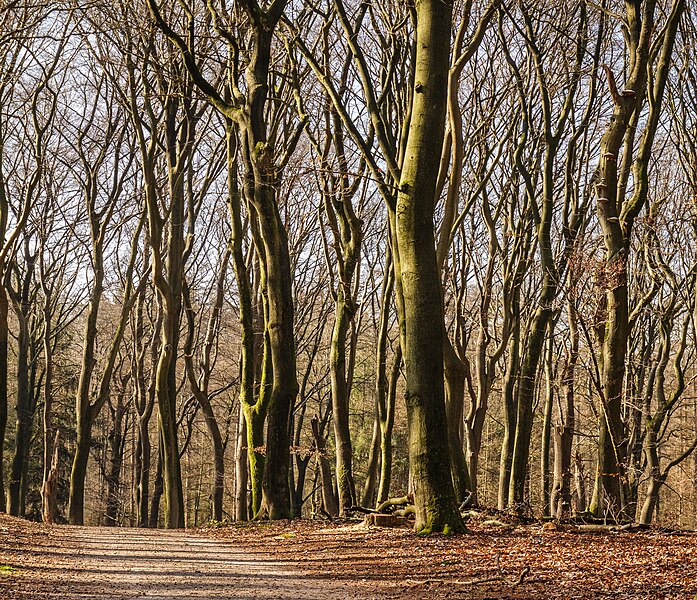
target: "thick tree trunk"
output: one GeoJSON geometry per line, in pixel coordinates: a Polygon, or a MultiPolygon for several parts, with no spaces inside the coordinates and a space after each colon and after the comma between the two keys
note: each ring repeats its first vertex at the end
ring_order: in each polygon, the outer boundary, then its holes
{"type": "Polygon", "coordinates": [[[626,279],[626,264],[622,253],[613,263],[617,279],[607,294],[607,314],[602,355],[602,367],[603,397],[601,403],[601,411],[598,453],[598,464],[595,487],[590,509],[597,517],[606,516],[619,520],[625,517],[626,499],[625,490],[622,483],[625,479],[625,472],[627,452],[627,437],[622,415],[622,406],[624,375],[628,333],[628,303],[626,279]]]}
{"type": "Polygon", "coordinates": [[[163,468],[163,474],[162,478],[165,503],[165,528],[184,528],[184,507],[180,460],[177,436],[177,422],[176,405],[177,393],[175,349],[177,348],[179,319],[174,317],[170,310],[166,310],[164,321],[163,347],[161,352],[156,375],[156,395],[158,406],[158,418],[161,442],[160,446],[163,468]],[[176,321],[176,333],[175,331],[173,321],[176,321]]]}
{"type": "Polygon", "coordinates": [[[421,532],[462,530],[464,526],[456,505],[451,475],[451,464],[447,436],[447,427],[443,380],[443,337],[433,333],[443,331],[443,310],[440,277],[436,259],[433,219],[439,159],[443,143],[452,16],[452,3],[448,0],[423,0],[416,5],[417,20],[414,95],[396,211],[397,250],[404,303],[404,315],[400,326],[404,332],[405,345],[403,349],[406,371],[406,398],[409,438],[410,469],[413,477],[416,519],[415,528],[421,532]]]}
{"type": "Polygon", "coordinates": [[[266,440],[266,453],[262,484],[262,514],[273,520],[290,517],[290,497],[288,481],[290,437],[289,432],[290,417],[298,390],[293,323],[293,301],[291,269],[287,235],[273,193],[273,183],[270,179],[263,184],[263,191],[258,189],[256,206],[260,222],[264,246],[266,287],[268,298],[266,333],[268,337],[272,372],[272,380],[266,440]]]}
{"type": "Polygon", "coordinates": [[[626,40],[629,59],[625,89],[619,92],[612,71],[606,67],[610,92],[614,106],[612,117],[600,142],[596,182],[597,212],[605,247],[604,290],[607,301],[605,330],[601,356],[601,409],[597,475],[590,510],[597,515],[620,519],[633,517],[628,512],[627,476],[628,437],[622,415],[627,344],[630,329],[627,279],[633,224],[645,205],[649,192],[649,172],[653,145],[659,125],[663,99],[678,29],[687,3],[683,0],[675,0],[657,39],[651,39],[657,27],[655,20],[656,2],[626,4],[626,40]],[[639,143],[635,144],[637,128],[642,119],[641,108],[647,96],[649,110],[639,143]],[[631,166],[633,191],[631,197],[625,197],[631,166]]]}

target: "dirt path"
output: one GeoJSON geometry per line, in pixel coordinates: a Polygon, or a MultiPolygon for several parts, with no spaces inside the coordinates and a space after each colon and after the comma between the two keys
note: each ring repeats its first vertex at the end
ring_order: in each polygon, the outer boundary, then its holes
{"type": "Polygon", "coordinates": [[[3,520],[0,525],[0,598],[50,598],[65,599],[92,598],[160,600],[174,598],[242,598],[277,599],[363,598],[371,597],[349,582],[336,583],[325,577],[307,575],[297,570],[292,563],[259,554],[251,555],[243,549],[224,542],[181,531],[93,528],[64,526],[48,528],[3,520]]]}

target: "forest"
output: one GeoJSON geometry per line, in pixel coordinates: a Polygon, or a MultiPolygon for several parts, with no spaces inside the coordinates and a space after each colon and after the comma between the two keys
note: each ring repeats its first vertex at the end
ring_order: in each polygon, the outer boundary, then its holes
{"type": "Polygon", "coordinates": [[[397,507],[419,533],[464,531],[468,511],[485,509],[519,518],[697,528],[697,6],[687,0],[124,0],[1,0],[0,10],[0,396],[0,512],[47,523],[171,529],[254,520],[312,519],[333,522],[397,507]]]}

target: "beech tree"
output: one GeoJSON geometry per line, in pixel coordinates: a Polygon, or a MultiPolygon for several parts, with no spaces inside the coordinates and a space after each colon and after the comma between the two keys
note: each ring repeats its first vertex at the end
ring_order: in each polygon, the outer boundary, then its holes
{"type": "Polygon", "coordinates": [[[606,315],[602,333],[601,374],[601,410],[597,476],[590,510],[597,514],[626,516],[627,502],[626,476],[627,438],[621,414],[627,345],[630,327],[630,310],[627,283],[627,263],[631,249],[631,237],[635,221],[645,206],[650,184],[649,165],[658,126],[678,28],[685,6],[683,0],[675,0],[663,24],[656,23],[656,3],[637,1],[626,3],[623,21],[629,61],[625,68],[628,77],[622,90],[618,88],[612,68],[606,67],[609,92],[613,105],[612,116],[600,142],[600,157],[596,179],[597,211],[605,246],[604,285],[606,297],[606,315]],[[647,103],[648,113],[641,137],[636,146],[635,139],[647,103]],[[627,186],[631,174],[634,190],[627,186]],[[655,27],[660,27],[658,35],[652,36],[655,27]]]}

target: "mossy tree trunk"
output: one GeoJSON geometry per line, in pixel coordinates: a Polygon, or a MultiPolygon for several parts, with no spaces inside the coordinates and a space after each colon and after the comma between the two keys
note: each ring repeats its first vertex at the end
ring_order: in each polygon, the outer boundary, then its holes
{"type": "Polygon", "coordinates": [[[410,467],[413,479],[416,516],[415,529],[421,532],[462,530],[464,526],[456,505],[452,481],[447,431],[443,377],[443,337],[434,333],[443,331],[443,309],[440,278],[436,257],[433,221],[437,177],[444,134],[452,13],[452,3],[448,0],[422,0],[416,4],[416,35],[415,78],[412,109],[396,208],[396,233],[404,307],[404,315],[400,325],[405,341],[403,350],[406,374],[406,399],[408,423],[410,467]]]}
{"type": "MultiPolygon", "coordinates": [[[[284,168],[300,138],[304,121],[284,141],[284,155],[280,159],[276,156],[277,130],[267,128],[269,105],[269,87],[272,76],[271,59],[276,28],[288,0],[275,0],[262,9],[255,1],[245,0],[238,3],[248,20],[244,45],[234,40],[236,34],[228,30],[224,35],[232,56],[238,57],[241,46],[246,47],[245,92],[238,88],[240,76],[238,60],[231,60],[226,98],[206,79],[198,65],[188,38],[181,37],[165,21],[155,0],[149,0],[148,6],[157,26],[177,47],[194,82],[215,108],[238,128],[245,194],[256,252],[259,258],[265,321],[263,372],[258,401],[244,406],[250,449],[265,446],[264,461],[250,452],[250,476],[254,484],[258,469],[263,468],[261,504],[256,515],[276,519],[290,517],[290,496],[288,479],[290,437],[289,430],[290,416],[298,390],[293,323],[294,314],[290,257],[287,232],[279,210],[277,192],[284,168]],[[263,416],[266,406],[268,410],[265,444],[259,444],[258,438],[263,435],[263,416]]],[[[213,27],[219,31],[224,18],[210,2],[207,6],[213,27]]]]}

